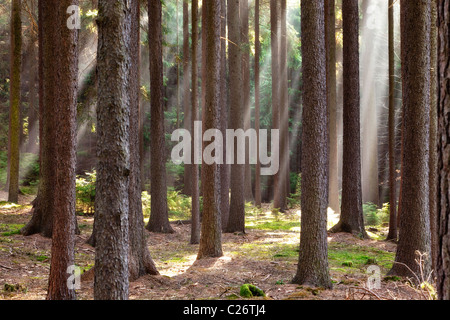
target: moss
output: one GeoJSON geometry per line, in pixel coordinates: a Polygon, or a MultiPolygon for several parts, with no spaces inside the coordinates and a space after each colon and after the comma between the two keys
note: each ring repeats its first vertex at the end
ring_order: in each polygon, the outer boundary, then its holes
{"type": "Polygon", "coordinates": [[[251,284],[245,284],[241,286],[240,291],[240,296],[244,298],[260,297],[264,297],[266,296],[263,290],[251,284]]]}

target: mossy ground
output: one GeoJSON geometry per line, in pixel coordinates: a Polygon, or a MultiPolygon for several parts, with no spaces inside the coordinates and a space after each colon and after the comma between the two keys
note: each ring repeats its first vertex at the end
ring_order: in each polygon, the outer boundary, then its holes
{"type": "MultiPolygon", "coordinates": [[[[222,239],[224,256],[217,259],[196,260],[199,245],[189,245],[190,224],[173,224],[176,233],[167,235],[148,233],[148,246],[161,276],[145,276],[130,284],[130,299],[243,299],[240,295],[240,289],[243,284],[250,284],[262,289],[267,297],[254,297],[250,299],[348,299],[350,288],[365,287],[368,276],[366,272],[370,262],[380,266],[384,277],[394,258],[395,244],[376,240],[361,240],[349,235],[341,234],[329,235],[329,258],[330,272],[334,286],[334,290],[325,290],[300,286],[290,283],[296,272],[299,251],[300,227],[298,211],[275,215],[266,205],[265,210],[256,209],[248,214],[247,223],[248,228],[246,234],[224,234],[222,239]],[[349,267],[341,264],[350,261],[349,267]]],[[[17,231],[31,219],[29,202],[33,199],[28,199],[19,206],[12,206],[6,203],[0,204],[0,299],[45,299],[51,256],[51,240],[37,235],[25,238],[17,231]],[[7,288],[20,288],[20,290],[2,290],[7,284],[7,288]]],[[[94,266],[95,250],[85,243],[92,231],[93,217],[78,216],[78,223],[82,234],[76,237],[75,259],[77,265],[86,271],[94,266]]],[[[396,279],[385,280],[380,295],[388,296],[387,292],[399,299],[410,299],[416,292],[396,279]]],[[[82,289],[77,292],[78,299],[93,299],[93,278],[87,273],[83,276],[82,289]]]]}

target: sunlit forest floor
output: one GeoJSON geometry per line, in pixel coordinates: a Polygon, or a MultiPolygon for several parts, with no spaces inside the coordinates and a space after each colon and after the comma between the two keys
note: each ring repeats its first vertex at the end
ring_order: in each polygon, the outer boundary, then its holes
{"type": "MultiPolygon", "coordinates": [[[[198,246],[189,244],[190,225],[173,220],[174,234],[148,234],[148,246],[161,276],[145,276],[130,284],[130,299],[157,299],[187,300],[194,299],[240,299],[240,287],[244,284],[253,284],[265,291],[266,299],[287,300],[404,299],[426,299],[428,294],[413,287],[405,280],[385,276],[394,261],[396,247],[394,243],[382,241],[383,235],[387,230],[372,230],[372,240],[362,240],[347,234],[329,234],[329,263],[334,289],[310,288],[289,283],[295,274],[298,257],[300,222],[299,211],[293,210],[286,214],[273,214],[267,205],[267,210],[261,210],[258,214],[249,216],[247,220],[247,232],[243,234],[223,234],[224,257],[217,259],[196,260],[198,246]],[[368,290],[367,281],[370,276],[367,272],[369,265],[378,265],[381,270],[381,289],[368,290]]],[[[30,204],[32,196],[21,197],[21,205],[12,205],[5,202],[0,203],[0,299],[45,299],[50,264],[51,240],[37,235],[25,237],[18,232],[31,219],[30,204]]],[[[77,291],[77,299],[93,299],[93,272],[87,271],[93,267],[95,250],[85,243],[92,231],[93,217],[78,216],[78,222],[81,233],[76,239],[76,264],[84,270],[81,289],[77,291]]],[[[0,192],[0,202],[4,199],[5,194],[0,192]]]]}

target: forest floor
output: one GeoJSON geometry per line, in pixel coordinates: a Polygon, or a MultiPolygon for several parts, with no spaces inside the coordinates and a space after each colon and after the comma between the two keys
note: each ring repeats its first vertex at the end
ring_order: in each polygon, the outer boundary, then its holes
{"type": "MultiPolygon", "coordinates": [[[[269,214],[250,217],[247,221],[248,228],[246,234],[223,234],[224,257],[220,258],[196,261],[198,246],[189,244],[190,225],[174,223],[175,234],[160,234],[148,233],[148,246],[161,276],[145,276],[130,284],[130,299],[143,300],[153,299],[158,300],[242,299],[239,294],[241,284],[253,284],[265,291],[266,299],[283,300],[323,300],[370,299],[407,300],[428,298],[427,293],[412,287],[407,281],[395,278],[385,277],[395,257],[396,244],[379,240],[362,240],[347,234],[329,234],[329,259],[333,290],[325,290],[321,288],[311,288],[290,283],[295,274],[298,259],[299,235],[299,215],[294,211],[285,215],[274,217],[269,214]],[[370,265],[377,265],[381,271],[381,289],[368,290],[367,282],[371,275],[367,271],[370,265]]],[[[30,202],[34,197],[21,197],[21,205],[11,205],[5,202],[0,202],[0,300],[34,300],[45,299],[50,266],[51,240],[38,235],[27,237],[21,236],[19,230],[31,219],[30,202]]],[[[76,237],[76,264],[85,271],[89,270],[94,265],[95,249],[85,243],[92,230],[93,218],[78,216],[78,223],[82,234],[76,237]]],[[[81,289],[77,291],[78,299],[93,299],[93,272],[87,272],[83,275],[81,289]]],[[[379,230],[375,237],[382,237],[385,230],[379,230]]],[[[0,193],[0,201],[4,201],[4,193],[0,193]]]]}

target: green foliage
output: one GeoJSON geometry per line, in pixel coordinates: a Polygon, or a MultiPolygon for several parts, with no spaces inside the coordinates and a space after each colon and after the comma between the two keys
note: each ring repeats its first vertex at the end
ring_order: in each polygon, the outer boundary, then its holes
{"type": "Polygon", "coordinates": [[[259,288],[254,285],[250,284],[245,284],[241,286],[240,291],[240,296],[244,298],[260,297],[264,297],[266,296],[263,290],[259,288]]]}
{"type": "Polygon", "coordinates": [[[288,203],[290,207],[291,208],[295,208],[300,207],[301,203],[301,173],[297,174],[293,173],[291,173],[291,185],[295,185],[295,193],[290,195],[290,197],[288,197],[288,203]]]}
{"type": "Polygon", "coordinates": [[[76,180],[76,200],[77,212],[89,215],[93,215],[95,208],[95,197],[96,189],[95,191],[96,175],[96,170],[91,173],[86,173],[85,177],[78,176],[76,180]]]}
{"type": "Polygon", "coordinates": [[[377,226],[389,222],[390,211],[390,207],[389,203],[385,203],[381,209],[378,209],[378,208],[375,204],[371,203],[367,203],[363,205],[363,212],[365,224],[371,226],[377,226]]]}
{"type": "Polygon", "coordinates": [[[20,224],[0,224],[0,235],[6,237],[13,236],[11,235],[16,235],[20,234],[20,230],[26,225],[20,224]]]}
{"type": "MultiPolygon", "coordinates": [[[[191,198],[184,195],[179,191],[172,188],[168,188],[167,198],[169,213],[169,218],[175,220],[186,220],[190,219],[191,211],[191,198]]],[[[144,217],[148,218],[151,213],[151,196],[146,190],[142,194],[142,202],[144,217]]]]}

